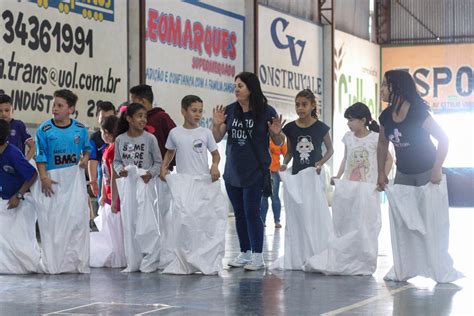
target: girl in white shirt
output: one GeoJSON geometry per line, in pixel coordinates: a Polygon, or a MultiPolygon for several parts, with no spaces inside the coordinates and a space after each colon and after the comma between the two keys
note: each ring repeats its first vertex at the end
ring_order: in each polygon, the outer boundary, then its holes
{"type": "MultiPolygon", "coordinates": [[[[376,184],[377,180],[377,152],[378,136],[379,127],[376,121],[372,119],[371,113],[368,107],[361,102],[357,102],[346,109],[344,116],[348,121],[348,126],[350,130],[344,136],[342,140],[345,145],[344,159],[341,162],[337,175],[331,179],[340,179],[342,176],[345,180],[366,182],[376,184]]],[[[390,154],[388,154],[385,167],[387,175],[390,171],[393,160],[390,154]]]]}
{"type": "MultiPolygon", "coordinates": [[[[381,218],[379,194],[376,190],[378,174],[377,162],[378,124],[372,118],[369,108],[365,104],[357,102],[345,110],[344,116],[347,120],[350,131],[346,133],[342,140],[345,145],[345,153],[337,175],[331,179],[331,184],[336,184],[332,204],[332,214],[335,236],[330,238],[327,249],[307,260],[304,270],[336,275],[369,275],[374,273],[377,265],[378,247],[377,241],[381,226],[381,218]],[[342,180],[333,180],[342,178],[342,180]]],[[[386,173],[391,169],[391,155],[386,162],[386,173]]]]}

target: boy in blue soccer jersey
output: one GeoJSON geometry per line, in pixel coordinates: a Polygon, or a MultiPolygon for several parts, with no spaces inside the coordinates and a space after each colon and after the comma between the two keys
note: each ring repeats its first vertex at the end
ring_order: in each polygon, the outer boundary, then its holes
{"type": "Polygon", "coordinates": [[[86,168],[91,149],[88,137],[88,130],[83,124],[68,117],[74,113],[78,98],[72,91],[65,89],[57,90],[54,94],[52,109],[53,118],[42,123],[38,128],[36,134],[36,161],[41,182],[42,192],[48,197],[54,194],[53,185],[55,182],[48,177],[46,171],[56,169],[68,167],[79,164],[80,168],[86,168]]]}
{"type": "Polygon", "coordinates": [[[35,181],[37,177],[37,173],[34,167],[26,160],[24,156],[18,148],[8,143],[7,140],[10,134],[10,125],[7,121],[0,119],[0,198],[4,200],[8,200],[7,207],[9,209],[15,209],[24,199],[24,195],[29,189],[35,181]]]}
{"type": "Polygon", "coordinates": [[[38,222],[41,235],[41,250],[40,271],[50,274],[67,273],[89,273],[89,215],[88,198],[86,188],[85,172],[91,149],[86,126],[69,117],[74,113],[78,97],[69,90],[64,89],[55,91],[52,103],[52,110],[53,118],[44,122],[38,127],[36,135],[36,160],[41,183],[41,193],[35,195],[37,202],[38,222]]]}

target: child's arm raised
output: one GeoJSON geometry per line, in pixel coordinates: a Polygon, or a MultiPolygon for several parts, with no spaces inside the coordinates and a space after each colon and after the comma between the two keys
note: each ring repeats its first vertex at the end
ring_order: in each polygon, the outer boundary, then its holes
{"type": "Polygon", "coordinates": [[[320,174],[322,166],[326,162],[330,159],[334,152],[332,143],[331,138],[328,131],[324,137],[323,136],[323,140],[326,148],[326,152],[325,154],[320,161],[316,162],[315,165],[316,170],[317,174],[320,174]]]}
{"type": "Polygon", "coordinates": [[[220,155],[218,151],[219,150],[215,150],[211,152],[212,160],[212,164],[210,170],[211,177],[212,181],[213,182],[217,181],[220,177],[220,172],[218,168],[218,167],[220,160],[220,155]]]}
{"type": "Polygon", "coordinates": [[[168,173],[169,172],[168,167],[174,156],[175,156],[176,150],[174,150],[168,149],[165,154],[163,162],[161,166],[160,174],[160,178],[161,180],[166,182],[166,176],[168,173]]]}

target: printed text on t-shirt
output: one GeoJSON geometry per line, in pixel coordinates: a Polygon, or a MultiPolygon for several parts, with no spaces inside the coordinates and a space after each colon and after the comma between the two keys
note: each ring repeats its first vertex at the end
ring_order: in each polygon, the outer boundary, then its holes
{"type": "Polygon", "coordinates": [[[140,144],[129,144],[125,143],[122,148],[122,160],[127,160],[135,165],[139,168],[143,167],[144,156],[145,152],[145,145],[144,143],[140,144]]]}
{"type": "MultiPolygon", "coordinates": [[[[244,129],[243,123],[241,119],[234,118],[232,123],[231,136],[233,139],[237,140],[237,143],[242,146],[245,145],[247,137],[247,133],[244,129]]],[[[253,119],[245,119],[244,122],[250,136],[252,136],[252,134],[254,123],[253,119]]]]}

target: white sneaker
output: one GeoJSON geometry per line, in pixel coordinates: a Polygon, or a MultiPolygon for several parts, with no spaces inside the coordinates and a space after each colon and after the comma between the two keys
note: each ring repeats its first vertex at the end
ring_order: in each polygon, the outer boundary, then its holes
{"type": "Polygon", "coordinates": [[[243,267],[251,261],[251,256],[252,254],[250,250],[246,251],[248,252],[242,252],[236,257],[228,263],[228,266],[235,267],[243,267]]]}
{"type": "Polygon", "coordinates": [[[265,268],[265,265],[262,253],[252,253],[251,257],[251,261],[247,264],[244,267],[245,270],[249,270],[254,271],[259,270],[265,268]]]}

